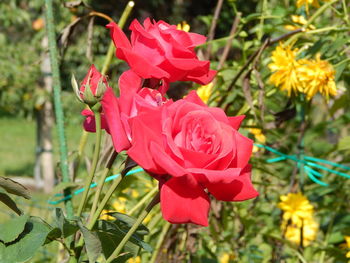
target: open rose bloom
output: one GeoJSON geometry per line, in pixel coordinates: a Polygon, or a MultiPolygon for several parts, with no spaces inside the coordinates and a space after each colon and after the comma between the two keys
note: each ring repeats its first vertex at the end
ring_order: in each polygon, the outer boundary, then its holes
{"type": "Polygon", "coordinates": [[[163,80],[163,87],[159,90],[163,93],[168,89],[168,83],[178,81],[193,81],[200,84],[207,84],[214,78],[216,71],[209,69],[210,61],[200,61],[194,51],[195,47],[205,42],[206,38],[201,35],[178,30],[175,25],[170,25],[163,21],[153,22],[147,17],[142,26],[136,19],[130,24],[131,36],[131,42],[116,23],[111,23],[106,26],[110,29],[112,39],[116,47],[116,54],[118,58],[126,61],[134,72],[144,79],[163,80]]]}
{"type": "MultiPolygon", "coordinates": [[[[108,85],[101,102],[102,108],[102,126],[111,135],[114,147],[117,152],[126,150],[128,155],[132,159],[159,182],[161,209],[164,218],[171,223],[192,223],[204,226],[208,226],[208,215],[210,207],[210,195],[218,200],[227,201],[242,201],[253,198],[258,195],[251,182],[251,167],[249,163],[253,145],[252,141],[238,132],[239,127],[245,116],[228,117],[222,109],[208,106],[200,99],[195,91],[190,92],[185,98],[174,102],[164,96],[170,82],[179,81],[192,81],[202,84],[208,84],[215,75],[215,71],[209,68],[209,61],[200,61],[195,54],[194,47],[205,42],[205,37],[197,34],[184,32],[162,21],[157,22],[146,19],[142,25],[135,19],[131,25],[131,42],[114,22],[107,25],[111,32],[111,36],[116,46],[116,56],[128,63],[130,69],[122,74],[119,80],[119,98],[108,85]]],[[[85,111],[87,127],[94,131],[94,120],[90,113],[85,111]]]]}
{"type": "Polygon", "coordinates": [[[242,201],[256,197],[258,194],[251,184],[250,176],[251,168],[248,163],[252,150],[253,142],[240,134],[237,130],[242,120],[242,116],[228,118],[221,109],[207,107],[193,90],[185,99],[177,101],[166,107],[162,107],[156,110],[148,109],[131,120],[133,137],[132,146],[128,151],[129,156],[151,174],[160,181],[161,203],[161,208],[164,218],[172,223],[185,223],[189,222],[204,226],[208,225],[208,213],[210,205],[209,194],[213,195],[216,199],[226,201],[242,201]]]}

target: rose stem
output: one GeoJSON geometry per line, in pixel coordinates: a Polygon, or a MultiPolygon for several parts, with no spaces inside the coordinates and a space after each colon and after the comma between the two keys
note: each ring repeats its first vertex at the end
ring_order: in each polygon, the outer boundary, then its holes
{"type": "Polygon", "coordinates": [[[133,226],[131,227],[114,251],[106,261],[106,263],[111,263],[120,253],[124,246],[128,241],[132,235],[137,229],[142,222],[154,206],[159,203],[160,199],[160,196],[159,191],[153,198],[149,204],[137,219],[133,226]]]}
{"type": "Polygon", "coordinates": [[[158,239],[157,242],[155,249],[149,262],[150,263],[154,263],[156,260],[159,253],[160,249],[165,237],[168,232],[169,229],[171,225],[169,222],[166,222],[158,239]]]}
{"type": "Polygon", "coordinates": [[[106,167],[104,168],[102,176],[101,176],[97,186],[96,193],[95,193],[93,202],[90,214],[89,222],[90,221],[92,220],[91,216],[92,217],[96,211],[98,203],[104,183],[106,179],[106,178],[109,174],[114,161],[116,158],[118,154],[117,152],[113,151],[113,152],[107,163],[106,167]]]}
{"type": "Polygon", "coordinates": [[[84,186],[84,190],[82,198],[80,202],[77,214],[78,218],[80,216],[85,206],[91,183],[93,179],[96,170],[100,152],[101,138],[102,131],[101,130],[101,120],[100,105],[94,105],[96,106],[100,106],[95,111],[93,108],[95,118],[96,128],[96,137],[95,146],[92,164],[88,177],[85,182],[84,186]]]}

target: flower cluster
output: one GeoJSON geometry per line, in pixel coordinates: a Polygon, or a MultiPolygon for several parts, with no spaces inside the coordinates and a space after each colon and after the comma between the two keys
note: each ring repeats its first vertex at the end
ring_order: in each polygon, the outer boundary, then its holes
{"type": "Polygon", "coordinates": [[[279,208],[283,210],[283,214],[282,231],[284,232],[284,236],[289,240],[294,243],[305,246],[309,245],[311,241],[315,240],[318,229],[319,226],[314,217],[314,208],[307,198],[301,193],[288,193],[290,194],[280,196],[281,201],[278,205],[279,208]],[[303,237],[303,241],[301,244],[301,235],[303,237]]]}
{"type": "MultiPolygon", "coordinates": [[[[292,22],[296,25],[286,25],[284,28],[291,31],[301,29],[302,27],[307,25],[308,23],[304,16],[292,15],[291,18],[292,22]]],[[[305,30],[305,31],[312,30],[316,29],[314,25],[310,24],[310,26],[309,24],[305,30]]]]}
{"type": "Polygon", "coordinates": [[[290,46],[284,46],[281,42],[272,53],[272,62],[268,66],[273,73],[270,78],[270,81],[275,85],[281,87],[282,90],[287,90],[288,96],[295,95],[299,93],[304,93],[309,101],[318,91],[328,100],[330,95],[334,97],[337,93],[335,81],[335,71],[330,63],[321,59],[320,54],[317,54],[315,59],[297,59],[298,49],[294,49],[290,46]]]}
{"type": "MultiPolygon", "coordinates": [[[[101,101],[101,126],[111,135],[114,147],[117,152],[126,150],[129,157],[139,165],[159,182],[161,210],[164,218],[171,223],[191,223],[207,226],[211,195],[220,201],[241,201],[253,198],[258,195],[251,182],[251,167],[248,163],[252,152],[253,142],[238,132],[239,127],[245,116],[228,117],[222,109],[207,106],[193,90],[185,98],[174,102],[165,96],[170,83],[177,81],[192,81],[205,86],[211,82],[217,72],[209,68],[209,61],[202,61],[197,58],[194,48],[206,41],[204,36],[179,30],[175,25],[170,25],[162,21],[157,22],[147,19],[141,24],[135,19],[130,26],[131,34],[130,41],[116,23],[107,24],[116,48],[116,56],[127,62],[130,68],[119,77],[119,98],[93,67],[88,75],[98,76],[106,88],[101,101]]],[[[93,112],[85,110],[83,114],[87,117],[84,126],[86,130],[94,132],[95,128],[93,112]]],[[[95,79],[89,76],[86,80],[95,79]]],[[[91,88],[93,94],[95,89],[91,88]]]]}
{"type": "MultiPolygon", "coordinates": [[[[318,0],[297,0],[296,4],[298,8],[299,8],[303,6],[305,6],[306,11],[308,14],[309,10],[309,5],[313,6],[314,7],[318,7],[316,8],[320,7],[320,4],[318,0]]],[[[330,0],[323,0],[324,2],[328,2],[330,0]]]]}

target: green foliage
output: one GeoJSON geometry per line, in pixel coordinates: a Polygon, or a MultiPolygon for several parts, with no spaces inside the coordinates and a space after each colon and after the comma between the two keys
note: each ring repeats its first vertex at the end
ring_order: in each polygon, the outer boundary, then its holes
{"type": "Polygon", "coordinates": [[[0,239],[0,262],[24,262],[30,259],[36,252],[44,243],[51,229],[49,225],[48,225],[39,218],[33,217],[23,216],[15,221],[19,224],[18,226],[13,223],[6,223],[0,226],[3,228],[7,227],[10,228],[8,234],[11,230],[13,232],[9,235],[1,235],[5,239],[0,239]],[[10,237],[12,241],[8,241],[10,237]],[[18,233],[15,235],[12,233],[18,233]]]}

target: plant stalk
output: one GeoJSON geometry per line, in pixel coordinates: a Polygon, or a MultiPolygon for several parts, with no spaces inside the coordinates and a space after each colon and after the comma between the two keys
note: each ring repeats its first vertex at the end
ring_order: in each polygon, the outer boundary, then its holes
{"type": "Polygon", "coordinates": [[[106,263],[111,263],[120,253],[125,245],[128,241],[132,235],[137,229],[142,222],[154,206],[159,203],[160,199],[160,196],[159,191],[153,198],[149,204],[145,209],[140,215],[134,224],[129,230],[124,237],[117,247],[111,255],[107,260],[106,263]]]}
{"type": "Polygon", "coordinates": [[[96,140],[93,158],[92,164],[88,177],[85,182],[83,195],[81,200],[79,206],[77,214],[78,218],[80,216],[83,210],[86,203],[86,202],[90,188],[91,183],[95,174],[99,157],[100,152],[101,138],[102,131],[101,128],[101,116],[100,109],[96,109],[98,110],[94,110],[95,121],[96,125],[96,140]]]}
{"type": "MultiPolygon", "coordinates": [[[[108,162],[98,183],[95,195],[94,196],[93,204],[91,209],[90,216],[90,217],[93,216],[96,211],[98,203],[100,198],[101,192],[103,188],[106,178],[109,174],[114,161],[118,154],[114,150],[108,162]]],[[[91,219],[92,218],[88,219],[91,220],[91,219]]]]}
{"type": "Polygon", "coordinates": [[[165,237],[168,232],[169,229],[171,225],[169,222],[166,222],[158,239],[157,242],[155,249],[149,262],[150,263],[155,263],[156,260],[159,253],[160,249],[165,237]]]}
{"type": "MultiPolygon", "coordinates": [[[[70,182],[68,163],[68,154],[65,134],[64,121],[64,116],[63,109],[61,101],[61,88],[60,75],[58,61],[58,55],[55,29],[54,25],[53,10],[52,0],[45,0],[46,26],[49,45],[50,61],[51,65],[53,82],[54,104],[56,120],[57,124],[57,128],[59,143],[60,161],[60,165],[62,176],[62,182],[70,182]]],[[[74,214],[72,200],[65,200],[65,208],[68,219],[72,219],[74,214]]],[[[71,191],[68,187],[64,192],[64,196],[67,196],[71,194],[71,191]]]]}

